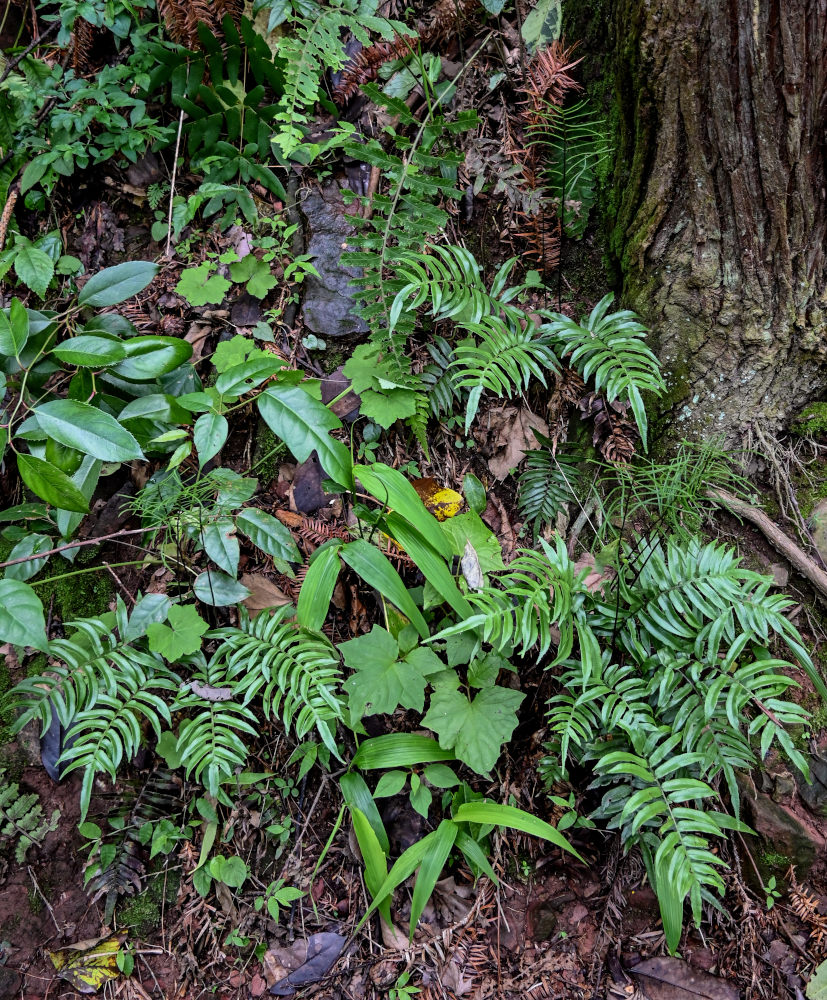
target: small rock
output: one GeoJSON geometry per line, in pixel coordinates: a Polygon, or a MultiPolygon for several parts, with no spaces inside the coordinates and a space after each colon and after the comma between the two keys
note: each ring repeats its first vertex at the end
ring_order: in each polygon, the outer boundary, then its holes
{"type": "Polygon", "coordinates": [[[827,499],[822,499],[814,506],[808,523],[812,534],[813,542],[821,559],[827,563],[827,499]]]}
{"type": "Polygon", "coordinates": [[[311,191],[300,206],[307,220],[310,233],[307,250],[319,277],[309,276],[304,281],[303,319],[306,329],[322,337],[338,337],[367,332],[368,326],[354,312],[354,291],[349,281],[358,275],[358,269],[342,267],[340,258],[354,229],[347,219],[338,187],[334,184],[326,187],[321,191],[311,191]]]}
{"type": "Polygon", "coordinates": [[[295,508],[298,512],[306,514],[313,514],[326,503],[326,496],[321,486],[322,480],[326,478],[322,466],[314,451],[307,460],[296,467],[292,488],[292,497],[295,508]]]}
{"type": "Polygon", "coordinates": [[[819,816],[827,816],[827,760],[819,756],[812,756],[809,760],[811,782],[807,782],[803,775],[798,776],[798,792],[801,799],[811,812],[819,816]]]}
{"type": "Polygon", "coordinates": [[[237,969],[234,969],[230,971],[228,979],[229,984],[232,988],[237,989],[244,985],[246,978],[243,972],[237,969]]]}
{"type": "Polygon", "coordinates": [[[267,988],[267,984],[264,978],[256,972],[252,978],[250,986],[250,992],[252,997],[259,997],[263,995],[267,988]]]}
{"type": "Polygon", "coordinates": [[[767,794],[755,791],[745,780],[739,780],[743,803],[744,818],[771,850],[790,859],[799,871],[806,871],[811,867],[820,851],[825,847],[825,840],[814,828],[809,826],[789,808],[775,801],[767,794]]]}
{"type": "Polygon", "coordinates": [[[772,576],[776,586],[780,588],[786,587],[788,583],[790,574],[788,568],[784,565],[780,563],[772,563],[768,568],[770,573],[772,576]]]}

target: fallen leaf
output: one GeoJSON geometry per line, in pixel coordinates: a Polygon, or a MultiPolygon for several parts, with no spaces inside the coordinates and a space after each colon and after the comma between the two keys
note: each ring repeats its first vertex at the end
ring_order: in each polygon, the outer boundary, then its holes
{"type": "Polygon", "coordinates": [[[87,994],[97,993],[106,981],[117,978],[120,974],[117,964],[117,955],[125,938],[122,933],[110,937],[82,940],[57,951],[48,953],[59,978],[66,980],[77,992],[87,994]]]}
{"type": "Polygon", "coordinates": [[[549,431],[548,424],[526,407],[506,406],[489,412],[487,427],[484,423],[475,434],[479,442],[489,454],[488,463],[490,471],[495,478],[501,480],[506,478],[511,470],[517,467],[528,451],[539,449],[540,445],[534,433],[534,429],[547,437],[549,431]]]}
{"type": "Polygon", "coordinates": [[[479,558],[476,551],[470,541],[466,541],[464,552],[460,561],[460,567],[469,589],[474,590],[481,590],[484,584],[484,580],[479,558]]]}
{"type": "Polygon", "coordinates": [[[705,972],[692,968],[685,960],[671,957],[656,957],[643,962],[628,971],[637,981],[649,1000],[739,1000],[740,993],[737,988],[724,980],[705,972]]]}
{"type": "Polygon", "coordinates": [[[248,610],[254,619],[262,610],[283,606],[292,602],[279,587],[262,574],[243,574],[240,581],[250,592],[249,596],[243,600],[243,604],[248,610]]]}
{"type": "Polygon", "coordinates": [[[588,570],[584,578],[584,584],[588,591],[593,593],[601,589],[616,573],[609,567],[602,567],[597,564],[594,556],[590,553],[584,553],[576,562],[574,566],[575,576],[584,570],[588,570]]]}
{"type": "Polygon", "coordinates": [[[411,480],[413,487],[426,507],[440,522],[457,515],[464,505],[464,500],[461,494],[451,489],[442,486],[432,477],[411,480]]]}
{"type": "Polygon", "coordinates": [[[382,941],[386,948],[402,951],[406,950],[409,946],[408,935],[395,926],[390,926],[382,919],[381,924],[382,941]]]}
{"type": "Polygon", "coordinates": [[[338,958],[346,942],[346,938],[332,932],[321,932],[311,936],[307,941],[306,960],[285,978],[273,985],[268,992],[277,996],[292,996],[298,987],[317,982],[326,976],[338,958]]]}

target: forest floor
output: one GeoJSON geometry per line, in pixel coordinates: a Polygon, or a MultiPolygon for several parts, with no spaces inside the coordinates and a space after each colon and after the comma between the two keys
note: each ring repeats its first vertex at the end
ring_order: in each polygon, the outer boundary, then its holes
{"type": "MultiPolygon", "coordinates": [[[[599,997],[671,1000],[802,997],[805,982],[827,954],[827,857],[823,824],[827,779],[808,792],[776,759],[744,791],[759,838],[738,838],[720,849],[731,865],[724,909],[706,907],[704,928],[687,931],[677,958],[666,957],[658,904],[637,854],[623,855],[615,833],[583,829],[568,831],[583,861],[513,830],[497,836],[492,862],[499,886],[457,865],[439,881],[411,942],[405,933],[411,900],[395,911],[393,929],[376,917],[357,927],[369,902],[358,845],[341,820],[335,783],[317,767],[297,781],[290,746],[279,731],[260,733],[255,768],[271,777],[253,796],[239,786],[223,828],[223,845],[246,861],[258,887],[278,876],[306,891],[303,898],[286,903],[276,924],[256,904],[256,888],[199,895],[190,880],[201,846],[191,830],[150,859],[146,850],[136,859],[138,892],[124,892],[109,913],[106,895],[84,890],[85,841],[78,832],[80,775],[53,782],[42,766],[39,733],[31,726],[0,748],[0,765],[23,793],[35,793],[47,814],[58,810],[57,826],[21,860],[0,858],[0,997],[59,999],[92,989],[85,982],[112,959],[95,944],[117,933],[135,961],[132,976],[111,978],[99,988],[108,997],[190,1000],[291,994],[329,998],[586,1000],[599,997]],[[58,975],[52,954],[80,942],[75,958],[58,975]],[[779,892],[769,909],[762,887],[770,884],[779,892]],[[283,981],[297,969],[307,975],[292,986],[283,981]]],[[[222,304],[194,307],[175,291],[182,270],[243,241],[245,229],[186,231],[186,245],[170,256],[151,237],[147,189],[167,175],[164,160],[150,153],[131,168],[87,172],[72,190],[60,190],[53,206],[66,249],[92,271],[130,258],[161,261],[157,277],[125,313],[138,330],[183,337],[192,345],[196,365],[232,334],[249,332],[288,301],[260,302],[234,288],[222,304]]],[[[424,492],[460,491],[469,472],[488,486],[483,519],[509,558],[524,533],[512,470],[536,443],[531,427],[547,435],[561,414],[542,390],[521,402],[488,405],[472,435],[457,421],[436,426],[426,455],[412,434],[393,428],[378,441],[358,441],[370,459],[409,470],[424,492]]],[[[241,412],[223,451],[223,466],[241,473],[259,461],[260,505],[289,527],[305,556],[329,538],[347,537],[347,511],[325,499],[319,463],[298,463],[276,450],[253,412],[241,412]]],[[[526,695],[517,729],[490,780],[471,778],[476,790],[553,820],[555,815],[538,777],[552,677],[528,659],[520,664],[520,690],[526,695]]],[[[98,612],[118,596],[131,605],[141,593],[164,593],[172,573],[158,565],[117,567],[135,557],[127,542],[117,539],[88,549],[100,570],[51,593],[49,627],[54,638],[70,618],[98,612]]],[[[341,289],[324,292],[305,285],[317,299],[315,320],[306,324],[307,297],[271,347],[292,364],[328,380],[328,401],[347,387],[341,369],[363,337],[339,330],[341,289]]],[[[799,604],[791,617],[817,658],[827,638],[827,619],[817,598],[759,532],[725,514],[707,526],[708,534],[735,545],[749,567],[774,575],[799,604]]],[[[135,787],[167,796],[177,824],[196,793],[148,752],[133,760],[118,784],[97,781],[88,818],[100,824],[135,799],[135,787]]],[[[334,189],[345,173],[321,180],[309,169],[300,173],[302,247],[317,263],[340,247],[344,209],[334,189]]],[[[520,249],[520,238],[503,223],[502,198],[484,193],[470,199],[467,219],[450,223],[491,270],[520,249]]],[[[128,501],[146,481],[147,471],[126,467],[104,480],[79,536],[83,541],[140,526],[128,501]]],[[[380,616],[378,599],[347,572],[337,585],[325,631],[337,643],[367,633],[380,616]]],[[[602,270],[600,243],[590,231],[571,252],[561,311],[581,315],[600,298],[593,273],[602,270]]],[[[253,609],[296,600],[300,583],[244,551],[240,569],[253,609]]],[[[395,855],[414,843],[428,827],[404,795],[388,799],[381,814],[395,855]]],[[[810,475],[808,517],[825,474],[818,454],[803,452],[810,475]]],[[[280,217],[285,205],[262,189],[255,192],[261,211],[280,217]]],[[[6,689],[24,675],[11,647],[6,647],[6,689]]],[[[757,487],[773,505],[770,468],[756,469],[757,487]]],[[[826,737],[816,727],[806,749],[819,761],[826,737]]],[[[411,729],[411,718],[400,709],[391,721],[396,730],[411,729]]],[[[520,113],[504,104],[486,109],[491,119],[520,113]]],[[[375,717],[365,721],[370,737],[387,731],[375,717]]],[[[343,417],[359,404],[346,396],[338,405],[343,417]]],[[[24,213],[23,226],[35,234],[41,221],[24,213]]],[[[792,537],[795,530],[776,505],[775,516],[792,537]]],[[[469,89],[467,99],[480,106],[486,99],[469,89]]],[[[185,174],[177,179],[182,191],[195,182],[185,174]]],[[[805,687],[801,699],[821,711],[805,687]]]]}

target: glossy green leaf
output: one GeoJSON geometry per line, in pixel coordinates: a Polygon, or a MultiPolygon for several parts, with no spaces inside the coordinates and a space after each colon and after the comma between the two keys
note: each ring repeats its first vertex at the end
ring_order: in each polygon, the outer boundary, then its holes
{"type": "Polygon", "coordinates": [[[33,411],[42,430],[59,442],[83,453],[108,462],[120,462],[144,458],[143,453],[133,435],[121,425],[113,416],[86,403],[74,400],[65,399],[52,401],[37,408],[33,411]]]}
{"type": "Polygon", "coordinates": [[[65,341],[53,350],[53,354],[66,364],[78,367],[103,368],[125,359],[126,353],[124,348],[118,341],[91,335],[79,335],[65,341]]]}
{"type": "Polygon", "coordinates": [[[78,297],[78,303],[83,306],[103,307],[115,305],[135,295],[149,285],[158,270],[158,265],[145,261],[128,261],[100,271],[91,277],[85,284],[78,297]]]}
{"type": "Polygon", "coordinates": [[[5,579],[0,581],[0,640],[19,646],[31,646],[42,651],[48,651],[48,645],[45,629],[45,622],[42,604],[33,589],[26,583],[16,580],[5,579]]]}
{"type": "MultiPolygon", "coordinates": [[[[365,867],[364,872],[365,885],[373,899],[387,877],[387,857],[381,846],[376,834],[362,811],[354,805],[350,805],[350,811],[354,830],[365,867]]],[[[390,900],[387,896],[377,904],[379,912],[388,925],[391,926],[390,900]]]]}
{"type": "Polygon", "coordinates": [[[323,404],[297,386],[279,386],[266,389],[257,399],[260,414],[271,429],[287,446],[299,462],[305,462],[315,449],[326,475],[342,486],[350,487],[352,483],[352,465],[350,453],[346,446],[330,436],[329,431],[342,427],[340,420],[323,404]]]}
{"type": "Polygon", "coordinates": [[[171,337],[149,336],[139,336],[123,342],[126,358],[111,369],[114,374],[131,381],[150,381],[170,372],[189,360],[192,354],[192,347],[186,340],[171,337]]]}
{"type": "Polygon", "coordinates": [[[219,607],[233,605],[242,601],[251,594],[248,589],[227,573],[217,570],[207,570],[198,575],[193,585],[193,591],[196,597],[204,603],[219,607]]]}
{"type": "Polygon", "coordinates": [[[401,767],[409,767],[437,761],[455,760],[454,752],[442,748],[435,739],[420,734],[404,733],[392,733],[364,740],[360,745],[352,761],[353,765],[362,770],[370,770],[401,767]]]}
{"type": "Polygon", "coordinates": [[[8,566],[5,572],[5,578],[25,581],[36,575],[47,562],[47,558],[33,558],[39,554],[54,548],[54,542],[47,536],[33,532],[24,538],[13,547],[8,556],[8,560],[12,561],[27,556],[32,556],[32,560],[14,565],[8,566]]]}
{"type": "Polygon", "coordinates": [[[552,825],[525,811],[512,806],[490,802],[472,802],[462,804],[454,815],[455,821],[482,824],[491,824],[517,830],[546,840],[567,851],[582,860],[579,854],[568,841],[552,825]]]}
{"type": "MultiPolygon", "coordinates": [[[[91,499],[99,480],[103,462],[90,456],[85,456],[78,470],[72,474],[71,479],[87,502],[91,502],[91,499]]],[[[82,513],[59,509],[56,513],[56,522],[62,538],[70,538],[81,523],[83,517],[82,513]]]]}
{"type": "Polygon", "coordinates": [[[41,299],[45,298],[50,283],[54,275],[54,263],[47,253],[31,244],[29,240],[17,240],[14,267],[17,277],[41,299]]]}
{"type": "Polygon", "coordinates": [[[30,325],[28,313],[20,300],[15,298],[8,309],[0,311],[0,355],[6,355],[10,357],[17,357],[26,345],[30,334],[30,325]]]}
{"type": "Polygon", "coordinates": [[[412,940],[417,925],[424,909],[433,892],[454,845],[458,831],[456,824],[444,818],[433,835],[429,848],[422,860],[415,884],[411,903],[410,926],[410,940],[412,940]]]}
{"type": "Polygon", "coordinates": [[[363,814],[373,830],[381,848],[387,856],[390,850],[388,836],[372,794],[361,775],[352,772],[348,772],[340,777],[340,788],[345,802],[350,810],[357,809],[363,814]]]}
{"type": "Polygon", "coordinates": [[[237,528],[258,548],[274,558],[288,562],[302,562],[302,557],[289,529],[276,518],[256,508],[245,508],[236,518],[237,528]]]}
{"type": "Polygon", "coordinates": [[[78,488],[67,475],[49,463],[34,456],[20,453],[17,457],[18,470],[25,485],[44,501],[64,510],[86,514],[89,510],[89,503],[78,488]]]}
{"type": "Polygon", "coordinates": [[[228,422],[224,416],[216,413],[205,413],[197,419],[194,426],[193,435],[194,442],[201,467],[218,453],[226,441],[229,430],[228,422]]]}
{"type": "Polygon", "coordinates": [[[225,517],[208,523],[202,528],[201,535],[205,551],[210,559],[221,569],[234,578],[237,574],[240,555],[240,548],[235,532],[235,524],[231,518],[225,517]]]}
{"type": "Polygon", "coordinates": [[[320,630],[326,618],[340,570],[340,542],[316,550],[302,585],[297,603],[297,621],[309,629],[320,630]]]}
{"type": "Polygon", "coordinates": [[[373,587],[387,600],[393,603],[412,623],[423,638],[429,635],[428,626],[400,577],[386,556],[375,547],[363,539],[357,539],[344,546],[341,551],[341,557],[368,585],[373,587]]]}

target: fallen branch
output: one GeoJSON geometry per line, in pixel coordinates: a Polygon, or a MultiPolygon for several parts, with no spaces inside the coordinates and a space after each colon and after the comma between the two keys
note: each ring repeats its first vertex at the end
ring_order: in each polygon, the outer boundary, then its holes
{"type": "Polygon", "coordinates": [[[721,503],[735,514],[749,521],[760,529],[773,546],[790,562],[793,567],[813,585],[823,602],[827,605],[827,573],[822,569],[760,509],[718,488],[708,490],[708,496],[721,503]]]}

